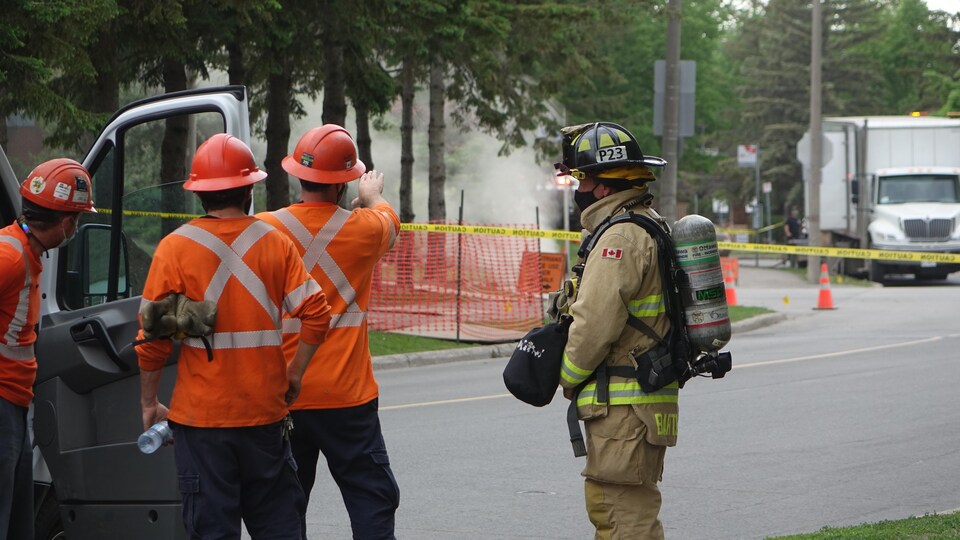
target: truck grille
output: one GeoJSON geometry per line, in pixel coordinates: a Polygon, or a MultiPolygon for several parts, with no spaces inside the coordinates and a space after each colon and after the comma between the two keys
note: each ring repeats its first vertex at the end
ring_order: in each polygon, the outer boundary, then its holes
{"type": "Polygon", "coordinates": [[[905,219],[903,222],[903,228],[906,235],[911,241],[945,241],[949,239],[954,227],[954,219],[932,219],[928,221],[921,219],[905,219]]]}

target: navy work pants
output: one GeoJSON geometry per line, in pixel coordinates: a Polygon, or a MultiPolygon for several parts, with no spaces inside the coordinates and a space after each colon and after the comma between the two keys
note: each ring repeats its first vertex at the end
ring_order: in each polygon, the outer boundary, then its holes
{"type": "Polygon", "coordinates": [[[34,540],[34,524],[32,462],[32,450],[27,427],[27,409],[0,398],[0,538],[11,540],[34,540]]]}
{"type": "Polygon", "coordinates": [[[389,463],[378,415],[378,398],[365,404],[348,408],[301,410],[290,411],[294,421],[291,441],[301,484],[308,498],[315,481],[319,452],[323,453],[332,476],[338,485],[351,521],[354,539],[363,540],[394,539],[395,512],[399,504],[399,489],[389,463]]]}
{"type": "Polygon", "coordinates": [[[301,529],[306,506],[306,500],[297,478],[289,444],[281,435],[281,423],[250,427],[226,428],[200,428],[169,423],[173,429],[175,458],[182,501],[183,522],[190,538],[208,540],[241,538],[241,518],[253,539],[302,540],[301,529]]]}

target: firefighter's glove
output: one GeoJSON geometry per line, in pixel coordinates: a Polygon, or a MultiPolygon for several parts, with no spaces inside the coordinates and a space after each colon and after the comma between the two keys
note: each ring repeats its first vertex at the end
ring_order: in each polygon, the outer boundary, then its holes
{"type": "Polygon", "coordinates": [[[551,321],[557,321],[559,316],[559,311],[557,303],[560,298],[562,291],[554,291],[549,293],[548,294],[548,300],[547,315],[551,321]]]}
{"type": "Polygon", "coordinates": [[[560,315],[569,314],[573,299],[568,294],[566,289],[560,289],[562,290],[552,292],[548,294],[548,308],[547,313],[551,320],[555,321],[559,320],[560,315]]]}
{"type": "Polygon", "coordinates": [[[217,312],[217,305],[211,301],[193,301],[184,296],[180,296],[176,309],[177,338],[181,339],[188,336],[193,337],[207,336],[213,333],[213,327],[217,312]]]}
{"type": "Polygon", "coordinates": [[[177,332],[177,306],[181,295],[173,293],[158,301],[143,301],[140,310],[141,322],[146,339],[160,339],[174,336],[177,332]]]}

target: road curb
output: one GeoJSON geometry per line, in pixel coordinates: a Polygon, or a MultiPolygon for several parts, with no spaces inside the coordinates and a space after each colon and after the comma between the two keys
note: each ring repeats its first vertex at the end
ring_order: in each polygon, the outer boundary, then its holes
{"type": "Polygon", "coordinates": [[[448,349],[424,352],[377,356],[372,359],[374,371],[382,370],[442,364],[461,361],[508,357],[516,346],[516,342],[509,342],[500,344],[471,347],[456,349],[448,349]]]}
{"type": "MultiPolygon", "coordinates": [[[[378,356],[372,358],[373,367],[374,371],[434,365],[463,361],[509,357],[515,348],[516,342],[462,348],[378,356]]],[[[772,325],[787,319],[787,315],[783,313],[769,313],[750,318],[732,324],[731,331],[735,334],[741,333],[772,325]]]]}
{"type": "Polygon", "coordinates": [[[775,324],[783,321],[788,318],[786,313],[775,312],[777,313],[769,313],[760,315],[736,322],[731,325],[731,330],[733,334],[743,333],[775,324]]]}

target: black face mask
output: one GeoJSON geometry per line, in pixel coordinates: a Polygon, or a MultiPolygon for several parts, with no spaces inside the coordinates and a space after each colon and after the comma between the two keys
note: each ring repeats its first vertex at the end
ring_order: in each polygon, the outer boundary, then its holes
{"type": "Polygon", "coordinates": [[[595,189],[588,192],[574,191],[574,200],[582,213],[588,207],[599,200],[594,194],[595,189]]]}

